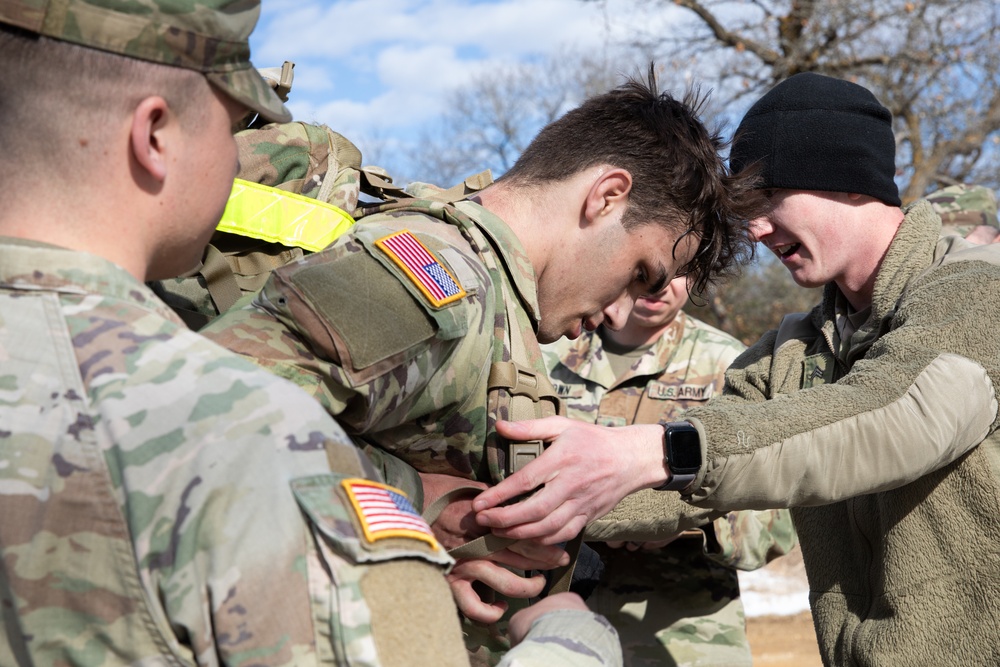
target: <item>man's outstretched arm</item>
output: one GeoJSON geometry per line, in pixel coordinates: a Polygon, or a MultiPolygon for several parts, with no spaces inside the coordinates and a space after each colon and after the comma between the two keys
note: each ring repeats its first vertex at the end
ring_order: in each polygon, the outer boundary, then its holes
{"type": "Polygon", "coordinates": [[[555,544],[573,538],[591,521],[606,514],[625,496],[641,489],[662,485],[668,479],[663,459],[663,428],[656,424],[609,428],[560,417],[550,417],[544,419],[497,423],[498,433],[514,441],[542,440],[551,443],[542,455],[497,485],[482,492],[473,502],[479,524],[492,528],[494,534],[520,539],[537,539],[546,544],[555,544]],[[523,501],[503,508],[500,504],[536,489],[535,493],[523,501]]]}

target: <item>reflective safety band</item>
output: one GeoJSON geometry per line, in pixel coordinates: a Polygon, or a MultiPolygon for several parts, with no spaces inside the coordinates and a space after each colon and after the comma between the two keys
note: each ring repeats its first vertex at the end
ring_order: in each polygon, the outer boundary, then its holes
{"type": "Polygon", "coordinates": [[[304,249],[315,252],[323,249],[355,223],[354,219],[342,209],[333,205],[297,194],[240,179],[236,179],[221,221],[216,228],[221,231],[304,249]]]}

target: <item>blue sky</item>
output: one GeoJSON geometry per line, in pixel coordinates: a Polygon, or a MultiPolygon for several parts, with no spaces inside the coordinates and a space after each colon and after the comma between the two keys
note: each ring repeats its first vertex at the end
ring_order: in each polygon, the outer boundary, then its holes
{"type": "Polygon", "coordinates": [[[487,67],[526,60],[565,49],[599,50],[641,28],[654,31],[667,25],[672,3],[644,5],[634,0],[610,0],[586,2],[568,0],[263,0],[261,18],[251,40],[252,58],[257,67],[278,66],[285,60],[296,62],[294,86],[288,103],[297,120],[325,123],[363,147],[366,142],[383,144],[411,140],[418,129],[440,114],[448,92],[487,67]]]}

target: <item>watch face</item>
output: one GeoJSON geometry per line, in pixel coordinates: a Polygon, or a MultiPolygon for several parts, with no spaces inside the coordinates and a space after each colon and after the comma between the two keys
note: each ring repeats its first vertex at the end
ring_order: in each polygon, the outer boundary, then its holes
{"type": "Polygon", "coordinates": [[[669,449],[669,465],[672,473],[677,474],[695,473],[701,468],[701,451],[698,433],[692,426],[691,428],[671,428],[668,432],[667,442],[669,449]]]}

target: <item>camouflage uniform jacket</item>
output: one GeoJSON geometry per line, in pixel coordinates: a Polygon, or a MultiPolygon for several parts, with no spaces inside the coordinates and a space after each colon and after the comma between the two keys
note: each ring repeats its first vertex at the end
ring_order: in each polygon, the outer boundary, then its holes
{"type": "MultiPolygon", "coordinates": [[[[0,665],[215,665],[468,664],[456,614],[442,571],[451,562],[426,529],[384,534],[364,518],[357,496],[372,486],[373,471],[327,414],[294,387],[191,332],[139,281],[101,258],[35,243],[0,240],[0,497],[0,573],[0,665]]],[[[562,654],[566,665],[579,663],[577,651],[558,643],[566,618],[545,616],[537,623],[517,660],[538,665],[562,654]]],[[[591,647],[613,660],[615,648],[601,620],[582,614],[582,625],[598,639],[591,647]]]]}
{"type": "MultiPolygon", "coordinates": [[[[422,472],[449,474],[490,483],[503,478],[496,462],[487,457],[484,443],[495,437],[492,414],[487,404],[487,382],[491,361],[509,358],[507,311],[519,319],[513,328],[527,337],[534,367],[545,374],[534,333],[539,318],[534,271],[520,242],[503,221],[471,200],[454,205],[476,222],[470,229],[440,220],[446,205],[422,200],[410,204],[424,209],[370,214],[324,250],[275,271],[251,305],[226,312],[202,331],[208,337],[304,387],[357,439],[386,451],[422,472]],[[428,292],[426,283],[413,276],[422,269],[406,264],[385,243],[398,234],[430,265],[447,294],[428,292]]],[[[391,470],[386,471],[391,482],[400,483],[391,470]]]]}
{"type": "Polygon", "coordinates": [[[828,285],[822,302],[811,313],[788,317],[733,363],[727,375],[726,396],[687,413],[703,435],[706,464],[691,488],[690,501],[722,509],[760,505],[791,507],[810,585],[810,598],[822,656],[827,665],[1000,665],[1000,421],[995,387],[1000,383],[1000,340],[996,304],[1000,302],[1000,249],[995,245],[975,246],[954,235],[939,238],[941,222],[926,201],[910,207],[878,270],[868,319],[849,337],[842,340],[837,321],[848,313],[835,285],[828,285]]]}
{"type": "MultiPolygon", "coordinates": [[[[542,347],[554,386],[565,402],[568,416],[601,425],[614,426],[677,420],[686,408],[704,403],[723,389],[725,370],[745,347],[736,339],[681,312],[651,348],[621,378],[617,378],[603,351],[601,337],[594,332],[587,332],[576,340],[564,339],[542,347]]],[[[788,510],[732,512],[713,521],[711,539],[703,539],[706,556],[726,566],[746,570],[757,569],[773,558],[786,553],[796,544],[788,510]]]]}

